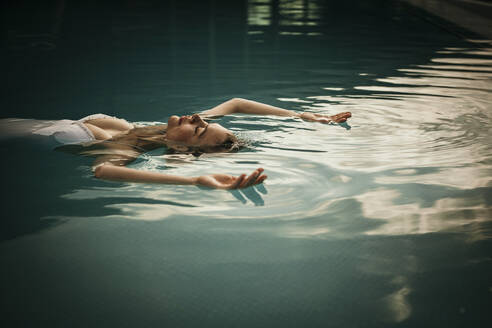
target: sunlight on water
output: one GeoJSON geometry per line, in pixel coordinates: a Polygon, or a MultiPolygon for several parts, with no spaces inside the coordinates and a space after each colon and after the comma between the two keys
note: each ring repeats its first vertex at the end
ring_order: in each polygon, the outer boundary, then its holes
{"type": "MultiPolygon", "coordinates": [[[[481,327],[489,318],[492,227],[492,41],[460,38],[464,32],[399,1],[248,0],[244,1],[148,1],[113,2],[109,4],[63,1],[10,4],[19,10],[7,13],[7,91],[2,99],[5,120],[0,120],[3,178],[2,233],[6,232],[0,251],[4,315],[18,326],[98,326],[101,321],[115,326],[211,327],[224,326],[265,327],[375,327],[401,325],[408,327],[481,327]],[[237,153],[193,155],[167,154],[162,148],[142,155],[128,167],[176,175],[193,176],[215,173],[243,174],[262,166],[269,177],[264,184],[240,190],[217,190],[188,186],[118,183],[95,179],[91,167],[93,157],[74,156],[38,139],[26,141],[35,129],[53,124],[48,119],[76,119],[99,111],[145,125],[165,122],[171,114],[183,115],[207,109],[233,97],[247,98],[298,111],[332,114],[349,110],[353,115],[347,123],[326,125],[294,118],[233,115],[216,119],[247,144],[237,153]],[[46,23],[49,34],[38,31],[46,23]]],[[[102,154],[100,148],[86,148],[84,155],[102,154]]]]}
{"type": "MultiPolygon", "coordinates": [[[[252,171],[255,167],[264,167],[269,178],[264,185],[237,191],[214,191],[185,186],[169,188],[160,186],[128,184],[118,188],[79,190],[63,196],[70,199],[82,199],[106,197],[121,197],[122,202],[111,205],[129,219],[148,220],[162,220],[176,215],[223,219],[277,219],[287,223],[274,233],[292,237],[333,236],[345,234],[332,219],[317,220],[337,214],[377,221],[375,226],[368,226],[364,234],[419,234],[456,229],[473,223],[486,221],[492,218],[489,201],[477,191],[492,187],[492,145],[491,140],[492,62],[490,49],[447,49],[450,58],[439,57],[425,63],[398,69],[393,76],[373,79],[374,85],[353,85],[353,94],[348,90],[320,85],[329,95],[316,95],[299,98],[278,98],[288,108],[294,104],[303,110],[321,113],[352,112],[354,117],[345,126],[326,125],[289,118],[260,117],[236,115],[219,121],[250,143],[248,148],[236,154],[206,155],[196,158],[186,155],[147,155],[131,167],[150,170],[166,169],[166,173],[193,176],[209,173],[211,166],[217,172],[236,174],[252,171]],[[126,198],[136,194],[152,203],[127,203],[126,198]],[[298,224],[293,222],[313,220],[317,223],[298,224]]],[[[403,288],[394,293],[399,318],[408,316],[404,298],[409,289],[403,288]]]]}

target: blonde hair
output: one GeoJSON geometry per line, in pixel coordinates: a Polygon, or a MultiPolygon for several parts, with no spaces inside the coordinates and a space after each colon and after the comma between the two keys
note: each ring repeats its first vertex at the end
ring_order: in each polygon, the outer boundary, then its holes
{"type": "Polygon", "coordinates": [[[191,154],[197,157],[205,153],[214,153],[235,152],[239,150],[241,146],[241,144],[237,137],[234,134],[230,133],[227,137],[222,143],[214,145],[190,146],[184,146],[177,149],[172,147],[168,147],[168,153],[184,153],[191,154]]]}

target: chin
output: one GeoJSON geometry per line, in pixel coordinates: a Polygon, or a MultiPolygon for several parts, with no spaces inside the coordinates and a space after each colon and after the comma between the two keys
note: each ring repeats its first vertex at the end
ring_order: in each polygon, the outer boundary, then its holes
{"type": "Polygon", "coordinates": [[[178,125],[179,121],[179,117],[175,115],[172,115],[168,120],[168,126],[173,126],[178,125]]]}

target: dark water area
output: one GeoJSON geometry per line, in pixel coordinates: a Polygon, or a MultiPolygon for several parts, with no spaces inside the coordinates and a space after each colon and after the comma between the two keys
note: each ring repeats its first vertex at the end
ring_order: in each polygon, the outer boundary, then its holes
{"type": "Polygon", "coordinates": [[[56,151],[48,140],[9,134],[0,129],[2,192],[0,235],[0,326],[5,327],[424,327],[489,327],[492,298],[492,136],[492,42],[399,1],[258,0],[254,1],[22,1],[2,4],[2,34],[0,118],[76,119],[98,112],[144,123],[165,122],[170,115],[198,112],[237,96],[299,111],[330,113],[349,111],[354,115],[345,126],[330,126],[293,119],[237,115],[220,119],[220,123],[248,141],[250,146],[239,153],[193,157],[165,155],[159,150],[142,156],[129,167],[189,176],[219,172],[241,174],[262,165],[269,177],[264,185],[231,192],[186,186],[168,186],[108,182],[92,178],[91,159],[56,151]]]}
{"type": "Polygon", "coordinates": [[[169,112],[183,113],[209,107],[232,96],[254,96],[260,100],[271,100],[261,91],[273,87],[279,96],[293,89],[301,97],[315,82],[316,73],[312,71],[304,86],[297,85],[298,75],[310,70],[329,70],[333,82],[340,87],[352,86],[355,80],[360,80],[359,72],[384,76],[398,68],[429,59],[434,51],[456,41],[456,36],[426,22],[421,13],[398,2],[391,4],[387,1],[356,1],[286,2],[283,16],[277,12],[281,2],[253,2],[249,9],[255,16],[248,21],[248,3],[243,1],[130,1],[125,3],[53,1],[42,4],[35,1],[23,1],[18,4],[10,4],[4,13],[6,24],[6,57],[3,61],[5,75],[2,102],[2,116],[44,119],[74,117],[100,112],[122,116],[131,121],[154,120],[167,116],[169,112]],[[262,34],[254,34],[250,26],[257,26],[262,34]],[[313,32],[311,38],[301,36],[313,32]]]}

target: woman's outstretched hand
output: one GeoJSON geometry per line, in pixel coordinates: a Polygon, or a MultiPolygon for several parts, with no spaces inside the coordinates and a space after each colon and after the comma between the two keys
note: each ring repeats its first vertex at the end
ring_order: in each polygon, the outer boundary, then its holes
{"type": "Polygon", "coordinates": [[[201,176],[197,178],[196,184],[199,185],[213,188],[224,189],[235,189],[244,188],[261,183],[267,178],[267,175],[262,175],[263,169],[259,168],[252,172],[248,177],[245,173],[237,177],[231,175],[223,174],[216,174],[201,176]]]}
{"type": "Polygon", "coordinates": [[[304,112],[297,115],[301,118],[307,121],[318,122],[327,124],[332,122],[337,123],[342,123],[346,121],[347,119],[351,117],[351,113],[349,112],[343,112],[332,116],[320,114],[305,112],[304,112]]]}

